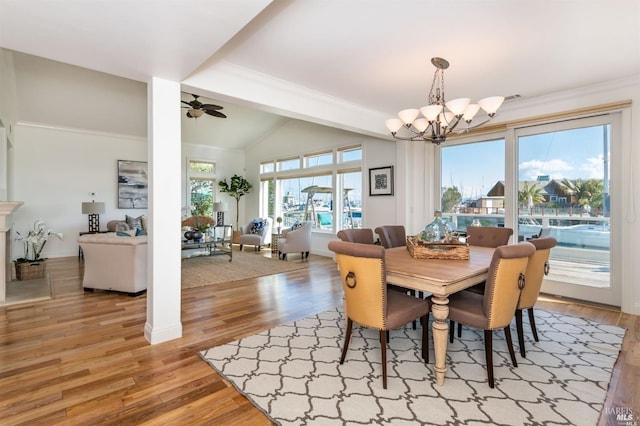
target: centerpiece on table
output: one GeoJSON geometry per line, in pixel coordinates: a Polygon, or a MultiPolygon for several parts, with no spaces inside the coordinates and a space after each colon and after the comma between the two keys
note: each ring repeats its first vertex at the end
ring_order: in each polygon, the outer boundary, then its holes
{"type": "Polygon", "coordinates": [[[16,271],[16,278],[19,280],[28,280],[42,278],[46,275],[46,258],[42,258],[41,254],[50,235],[53,235],[62,240],[64,234],[55,232],[47,228],[44,221],[38,218],[34,223],[32,228],[24,235],[17,231],[15,240],[23,242],[24,250],[24,256],[15,260],[14,263],[16,271]]]}
{"type": "Polygon", "coordinates": [[[412,257],[420,259],[441,259],[464,260],[469,259],[469,247],[467,243],[460,242],[458,233],[453,230],[451,225],[443,218],[441,211],[436,211],[434,215],[434,220],[425,226],[424,230],[420,234],[413,236],[407,236],[407,248],[412,257]]]}

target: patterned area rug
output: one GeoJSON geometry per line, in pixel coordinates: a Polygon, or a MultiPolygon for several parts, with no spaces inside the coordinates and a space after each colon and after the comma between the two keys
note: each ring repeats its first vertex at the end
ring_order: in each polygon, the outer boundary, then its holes
{"type": "MultiPolygon", "coordinates": [[[[618,356],[625,330],[584,319],[537,310],[536,317],[540,342],[534,342],[525,318],[525,341],[528,358],[522,359],[515,347],[519,368],[511,367],[503,332],[494,332],[494,369],[497,387],[490,389],[486,381],[483,334],[465,327],[461,337],[448,346],[448,369],[444,386],[436,386],[432,363],[426,366],[420,357],[420,330],[403,329],[391,331],[388,353],[388,390],[382,388],[378,331],[354,326],[351,344],[344,364],[339,366],[344,322],[342,309],[338,308],[201,352],[204,359],[278,425],[321,425],[358,424],[403,425],[427,424],[431,425],[474,424],[530,425],[545,424],[596,425],[600,415],[614,364],[618,356]]],[[[433,361],[433,347],[430,341],[431,357],[433,361]]],[[[512,334],[516,337],[514,324],[512,334]]]]}
{"type": "Polygon", "coordinates": [[[201,256],[182,259],[181,283],[183,288],[189,288],[206,286],[224,282],[234,281],[280,273],[308,267],[309,261],[301,260],[299,256],[286,261],[279,260],[275,253],[273,258],[265,257],[261,252],[249,251],[240,252],[235,247],[231,263],[228,255],[201,256]]]}

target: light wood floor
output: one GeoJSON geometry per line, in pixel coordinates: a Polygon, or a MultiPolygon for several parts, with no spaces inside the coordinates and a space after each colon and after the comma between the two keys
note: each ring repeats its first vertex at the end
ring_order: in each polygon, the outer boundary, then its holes
{"type": "MultiPolygon", "coordinates": [[[[146,310],[146,296],[132,297],[106,292],[84,293],[81,287],[82,264],[74,257],[49,260],[48,271],[52,280],[53,300],[0,307],[0,425],[35,424],[129,425],[136,424],[179,425],[200,424],[223,425],[269,425],[268,419],[216,373],[197,355],[198,351],[243,337],[277,325],[329,309],[341,303],[342,293],[335,265],[311,255],[309,268],[272,276],[185,290],[182,294],[183,338],[152,346],[143,338],[146,310]]],[[[628,328],[622,351],[613,375],[605,407],[634,409],[636,418],[640,413],[640,321],[640,317],[624,314],[610,309],[579,304],[568,301],[546,299],[539,302],[539,308],[583,317],[628,328]]],[[[616,418],[603,416],[602,425],[616,418]]]]}

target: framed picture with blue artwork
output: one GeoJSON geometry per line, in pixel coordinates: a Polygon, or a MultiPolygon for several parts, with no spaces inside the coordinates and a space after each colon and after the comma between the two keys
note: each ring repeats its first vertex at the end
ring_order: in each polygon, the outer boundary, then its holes
{"type": "Polygon", "coordinates": [[[123,160],[118,160],[118,209],[144,209],[148,208],[148,167],[147,162],[123,160]]]}
{"type": "Polygon", "coordinates": [[[393,175],[393,166],[385,166],[387,167],[371,168],[369,170],[369,196],[388,195],[393,195],[394,188],[393,175]]]}

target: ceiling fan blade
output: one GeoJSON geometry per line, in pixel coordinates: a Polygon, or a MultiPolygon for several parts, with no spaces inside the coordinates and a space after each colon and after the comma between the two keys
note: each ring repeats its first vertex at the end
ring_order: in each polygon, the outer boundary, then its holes
{"type": "Polygon", "coordinates": [[[207,110],[220,110],[224,108],[221,106],[210,104],[204,104],[200,106],[202,107],[200,108],[207,110]]]}
{"type": "Polygon", "coordinates": [[[181,100],[181,102],[187,105],[191,106],[191,103],[183,100],[181,100]]]}
{"type": "Polygon", "coordinates": [[[228,117],[224,114],[217,111],[211,110],[204,110],[205,113],[212,116],[221,118],[225,118],[228,117]]]}

